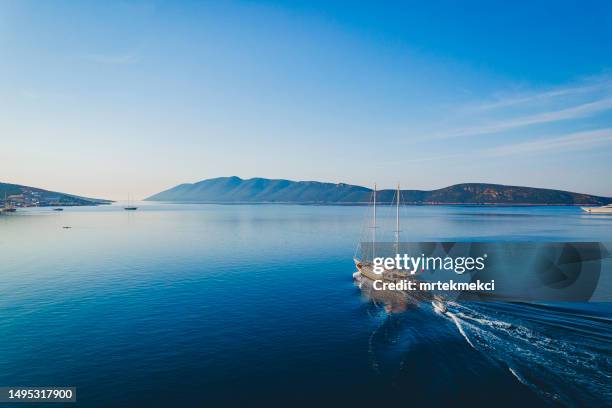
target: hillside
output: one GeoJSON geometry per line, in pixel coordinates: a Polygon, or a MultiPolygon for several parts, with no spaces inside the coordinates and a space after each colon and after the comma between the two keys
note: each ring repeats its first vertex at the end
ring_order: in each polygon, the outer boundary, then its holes
{"type": "Polygon", "coordinates": [[[109,204],[113,202],[109,200],[82,197],[74,195],[46,190],[38,188],[15,184],[3,183],[0,182],[0,205],[4,206],[5,197],[7,197],[7,201],[14,205],[19,207],[42,206],[81,206],[109,204]]]}
{"type": "MultiPolygon", "coordinates": [[[[154,195],[145,199],[151,201],[229,203],[275,203],[324,204],[353,204],[368,203],[371,199],[371,189],[364,187],[341,183],[337,184],[309,181],[294,181],[278,179],[253,178],[245,180],[235,176],[209,179],[191,184],[182,184],[154,195]]],[[[413,190],[401,190],[402,202],[413,204],[479,204],[542,205],[600,205],[612,203],[612,198],[549,189],[476,183],[465,183],[431,191],[413,190]]],[[[378,201],[382,203],[392,203],[395,190],[380,190],[377,196],[378,201]]]]}

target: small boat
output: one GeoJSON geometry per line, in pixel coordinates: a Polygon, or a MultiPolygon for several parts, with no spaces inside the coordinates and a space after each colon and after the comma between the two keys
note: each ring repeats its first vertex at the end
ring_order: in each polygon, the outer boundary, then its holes
{"type": "Polygon", "coordinates": [[[130,197],[128,195],[128,204],[125,208],[124,206],[124,210],[130,211],[134,211],[138,209],[138,207],[131,205],[130,197]]]}
{"type": "Polygon", "coordinates": [[[62,211],[65,209],[61,208],[53,208],[53,211],[62,211]]]}
{"type": "Polygon", "coordinates": [[[448,310],[448,309],[445,302],[443,300],[437,299],[435,299],[432,301],[432,305],[435,311],[441,313],[441,314],[445,314],[448,310]]]}
{"type": "Polygon", "coordinates": [[[583,210],[589,213],[610,214],[612,214],[612,204],[609,204],[604,206],[598,207],[581,207],[582,209],[583,210]]]}
{"type": "Polygon", "coordinates": [[[16,212],[16,208],[7,201],[7,196],[5,192],[4,206],[1,210],[2,213],[11,213],[16,212]]]}
{"type": "Polygon", "coordinates": [[[61,228],[66,229],[70,229],[73,227],[69,226],[64,226],[61,228]]]}

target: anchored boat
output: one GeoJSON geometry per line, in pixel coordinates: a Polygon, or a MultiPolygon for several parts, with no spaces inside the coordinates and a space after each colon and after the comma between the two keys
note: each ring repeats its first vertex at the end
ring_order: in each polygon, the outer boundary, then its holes
{"type": "Polygon", "coordinates": [[[7,201],[7,196],[5,192],[4,206],[1,211],[4,213],[11,213],[16,212],[16,208],[7,201]]]}
{"type": "Polygon", "coordinates": [[[129,195],[128,197],[128,204],[125,208],[124,206],[124,210],[133,211],[137,210],[139,208],[137,207],[132,205],[131,202],[129,195]]]}
{"type": "Polygon", "coordinates": [[[610,214],[612,214],[612,204],[609,204],[604,206],[598,207],[581,207],[582,209],[583,210],[589,213],[610,214]]]}

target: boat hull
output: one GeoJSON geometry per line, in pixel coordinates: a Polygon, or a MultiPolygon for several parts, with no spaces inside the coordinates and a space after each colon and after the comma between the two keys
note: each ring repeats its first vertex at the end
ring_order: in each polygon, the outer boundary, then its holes
{"type": "Polygon", "coordinates": [[[583,211],[590,213],[605,214],[612,214],[612,207],[581,207],[583,211]]]}

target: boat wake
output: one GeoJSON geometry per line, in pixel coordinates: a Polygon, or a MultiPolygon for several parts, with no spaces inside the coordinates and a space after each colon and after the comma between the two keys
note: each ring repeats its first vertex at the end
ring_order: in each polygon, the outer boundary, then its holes
{"type": "Polygon", "coordinates": [[[470,348],[483,355],[483,362],[511,383],[513,378],[549,404],[567,406],[612,406],[612,356],[610,352],[612,341],[612,322],[609,304],[579,303],[549,304],[531,304],[492,302],[477,302],[457,303],[432,296],[424,298],[396,291],[377,291],[372,289],[367,280],[357,280],[361,294],[371,302],[368,313],[374,327],[368,341],[368,354],[372,371],[398,385],[406,378],[414,379],[414,373],[426,365],[439,364],[435,370],[439,383],[456,383],[454,376],[470,353],[462,353],[462,343],[456,341],[455,327],[470,348]]]}
{"type": "Polygon", "coordinates": [[[519,381],[547,400],[552,400],[564,405],[575,406],[612,406],[612,363],[609,346],[612,335],[610,319],[591,317],[586,324],[583,316],[539,306],[498,304],[476,304],[464,305],[450,302],[445,316],[452,320],[468,344],[488,357],[504,363],[512,375],[519,381]]]}

